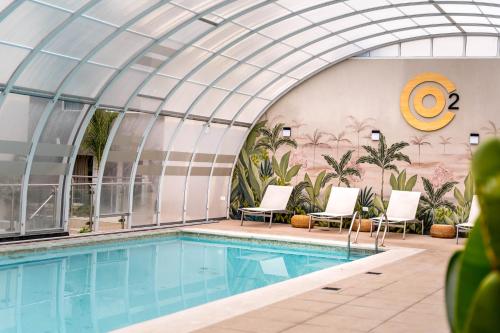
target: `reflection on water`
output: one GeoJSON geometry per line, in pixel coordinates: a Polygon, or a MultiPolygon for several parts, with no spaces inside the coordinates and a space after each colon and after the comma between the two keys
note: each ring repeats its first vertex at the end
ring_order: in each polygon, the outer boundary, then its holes
{"type": "Polygon", "coordinates": [[[298,254],[291,251],[284,253],[245,246],[173,238],[158,240],[154,244],[124,243],[123,248],[103,248],[83,250],[79,253],[41,260],[34,257],[23,258],[24,262],[0,266],[0,332],[104,332],[222,298],[336,265],[346,261],[337,258],[298,254]]]}

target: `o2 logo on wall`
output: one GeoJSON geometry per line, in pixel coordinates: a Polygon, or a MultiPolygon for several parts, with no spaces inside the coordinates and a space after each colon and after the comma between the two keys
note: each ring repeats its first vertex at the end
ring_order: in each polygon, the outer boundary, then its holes
{"type": "Polygon", "coordinates": [[[427,72],[418,75],[409,81],[405,86],[401,94],[400,101],[400,110],[405,120],[414,128],[424,131],[436,131],[446,126],[454,119],[455,115],[454,110],[458,110],[459,95],[456,91],[456,87],[449,79],[442,75],[437,73],[427,72]],[[434,101],[433,105],[424,105],[424,99],[428,96],[432,96],[434,101]]]}

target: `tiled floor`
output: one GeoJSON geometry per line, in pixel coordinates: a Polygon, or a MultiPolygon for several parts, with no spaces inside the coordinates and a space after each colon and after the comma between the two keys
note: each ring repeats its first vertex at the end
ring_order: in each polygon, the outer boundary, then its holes
{"type": "MultiPolygon", "coordinates": [[[[434,239],[427,236],[410,235],[403,241],[400,234],[389,234],[385,243],[389,246],[405,246],[427,250],[401,261],[378,268],[375,272],[383,274],[362,274],[334,283],[328,287],[341,288],[337,291],[319,289],[285,300],[216,324],[198,331],[198,333],[220,332],[225,333],[258,332],[266,333],[281,332],[294,333],[305,332],[309,333],[322,332],[405,332],[409,333],[418,332],[434,333],[448,332],[443,295],[444,277],[448,258],[454,250],[458,249],[453,240],[434,239]]],[[[346,233],[339,234],[337,230],[326,231],[316,229],[309,233],[304,229],[295,229],[287,225],[273,225],[272,230],[262,223],[248,222],[241,228],[238,221],[225,221],[220,223],[198,226],[198,228],[223,230],[342,240],[346,240],[346,233]]],[[[359,243],[372,243],[373,239],[366,233],[361,233],[359,243]]]]}

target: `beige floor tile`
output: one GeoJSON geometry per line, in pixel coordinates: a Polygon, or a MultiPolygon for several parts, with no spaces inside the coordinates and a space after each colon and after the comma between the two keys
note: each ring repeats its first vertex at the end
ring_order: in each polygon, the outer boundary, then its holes
{"type": "Polygon", "coordinates": [[[299,299],[326,302],[334,304],[343,304],[357,297],[356,296],[348,295],[342,295],[335,292],[332,292],[320,290],[315,290],[310,292],[299,295],[296,297],[299,299]]]}
{"type": "Polygon", "coordinates": [[[292,323],[298,323],[303,322],[317,315],[318,313],[301,310],[284,309],[279,307],[269,306],[258,310],[252,311],[246,314],[245,313],[245,317],[251,317],[255,318],[259,320],[264,319],[287,322],[292,323]]]}
{"type": "Polygon", "coordinates": [[[365,296],[367,297],[360,297],[353,300],[346,304],[375,308],[390,309],[396,309],[403,310],[415,302],[411,300],[403,299],[397,299],[379,298],[371,297],[365,296]]]}
{"type": "Polygon", "coordinates": [[[378,308],[369,307],[346,304],[327,312],[330,314],[360,318],[365,319],[376,319],[381,321],[386,320],[395,315],[400,311],[400,309],[378,308]]]}
{"type": "Polygon", "coordinates": [[[449,333],[449,330],[445,327],[438,328],[438,330],[429,330],[429,327],[421,326],[410,325],[406,323],[402,323],[389,321],[382,324],[369,332],[372,333],[429,333],[449,333]]]}
{"type": "Polygon", "coordinates": [[[292,328],[283,331],[283,333],[333,333],[331,332],[338,333],[357,333],[362,332],[364,331],[355,330],[346,328],[338,327],[314,326],[316,325],[299,325],[292,328]]]}
{"type": "Polygon", "coordinates": [[[309,312],[321,313],[332,309],[333,308],[338,306],[339,304],[328,302],[315,301],[295,298],[286,300],[270,305],[273,307],[286,309],[297,310],[301,310],[309,312]]]}
{"type": "Polygon", "coordinates": [[[259,333],[275,333],[280,332],[291,327],[295,326],[295,324],[288,322],[278,321],[261,318],[257,319],[252,317],[244,316],[240,316],[219,323],[215,326],[224,328],[229,329],[238,330],[246,332],[259,333]]]}
{"type": "Polygon", "coordinates": [[[240,333],[245,332],[240,330],[229,329],[221,327],[215,326],[210,326],[210,327],[195,331],[195,332],[192,333],[240,333]]]}
{"type": "Polygon", "coordinates": [[[304,323],[307,324],[330,327],[330,332],[336,332],[336,330],[344,329],[353,330],[363,331],[367,331],[381,324],[384,321],[380,319],[365,319],[361,320],[357,317],[341,315],[337,315],[331,313],[320,315],[304,323]]]}

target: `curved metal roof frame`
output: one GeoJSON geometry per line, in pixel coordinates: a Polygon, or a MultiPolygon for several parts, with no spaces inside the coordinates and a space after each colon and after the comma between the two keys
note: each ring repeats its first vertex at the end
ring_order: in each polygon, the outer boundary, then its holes
{"type": "MultiPolygon", "coordinates": [[[[120,25],[113,25],[86,15],[92,8],[99,4],[100,0],[87,0],[75,12],[49,2],[53,0],[17,0],[9,3],[0,13],[0,22],[12,15],[26,2],[59,10],[67,16],[32,47],[28,47],[0,41],[4,45],[30,50],[1,87],[0,110],[8,94],[17,92],[18,88],[36,94],[35,90],[28,87],[17,87],[16,82],[34,60],[58,35],[79,18],[84,18],[107,24],[115,29],[79,60],[68,55],[56,55],[78,61],[57,85],[57,89],[50,95],[51,101],[43,111],[33,133],[21,187],[20,208],[21,234],[25,233],[27,206],[27,195],[32,166],[40,138],[58,101],[65,99],[64,91],[86,64],[91,63],[94,56],[110,44],[116,37],[125,32],[144,35],[132,29],[138,22],[162,9],[166,5],[171,5],[190,15],[189,19],[183,20],[159,36],[144,36],[150,41],[136,51],[106,79],[99,88],[95,98],[91,96],[72,97],[85,103],[93,102],[90,111],[85,115],[74,140],[66,174],[70,178],[83,136],[95,110],[103,105],[103,98],[138,61],[169,38],[200,21],[209,23],[209,27],[184,44],[145,76],[130,94],[124,105],[117,105],[121,112],[110,134],[100,168],[97,190],[96,213],[98,217],[102,182],[108,154],[121,122],[134,101],[145,87],[170,63],[186,55],[185,51],[192,47],[206,51],[210,54],[181,77],[162,75],[177,81],[159,103],[143,133],[133,165],[129,190],[129,209],[132,210],[135,177],[146,142],[155,123],[169,101],[176,99],[176,93],[187,83],[200,84],[191,79],[220,57],[234,61],[232,65],[222,71],[210,83],[202,84],[203,90],[191,99],[185,112],[176,116],[181,118],[170,141],[162,172],[163,177],[172,145],[183,126],[184,120],[189,119],[202,98],[213,89],[220,89],[217,84],[246,64],[258,69],[238,83],[220,100],[206,119],[202,117],[207,128],[213,122],[222,122],[228,125],[218,142],[210,173],[211,180],[220,146],[231,127],[236,126],[240,116],[255,99],[266,100],[262,93],[286,77],[293,83],[281,88],[253,118],[254,123],[259,116],[285,94],[303,81],[338,62],[374,49],[407,41],[429,38],[460,36],[499,36],[500,26],[495,23],[500,17],[500,1],[402,0],[357,0],[315,1],[310,7],[298,1],[287,0],[249,1],[204,1],[202,11],[187,7],[182,0],[153,0],[139,12],[120,25]],[[247,84],[267,72],[277,75],[252,94],[233,114],[232,118],[217,119],[218,112],[247,84]],[[247,32],[233,38],[220,48],[205,49],[197,43],[213,33],[220,32],[226,24],[232,24],[247,32]],[[259,36],[271,41],[261,47],[257,47],[241,59],[228,56],[225,52],[240,45],[254,36],[259,36]],[[310,23],[285,35],[276,38],[262,32],[294,17],[310,23]],[[271,12],[270,5],[277,11],[274,17],[253,28],[237,20],[254,15],[267,8],[271,12]],[[255,65],[252,60],[278,44],[286,46],[291,50],[276,57],[265,65],[255,65]],[[288,44],[286,40],[318,27],[326,32],[313,40],[306,41],[297,46],[288,44]],[[310,53],[306,48],[335,36],[345,41],[317,53],[310,53]],[[272,70],[273,66],[292,58],[297,53],[307,54],[308,58],[282,72],[272,70]],[[333,12],[324,19],[315,21],[310,14],[318,10],[329,11],[336,4],[351,9],[340,16],[333,12]],[[363,17],[365,22],[347,25],[342,29],[333,30],[326,25],[352,17],[363,17]],[[325,63],[312,72],[299,77],[289,76],[315,60],[325,63]],[[371,33],[362,35],[358,38],[346,38],[342,34],[371,26],[380,28],[371,33]],[[357,47],[340,58],[326,58],[331,52],[351,46],[357,47]],[[407,19],[410,25],[392,29],[385,28],[383,24],[407,19]],[[398,37],[397,33],[421,29],[425,34],[407,38],[398,37]],[[390,37],[390,43],[382,40],[377,44],[362,47],[360,43],[379,37],[390,37]],[[446,23],[419,24],[418,20],[424,18],[444,18],[446,23]],[[432,32],[436,28],[455,28],[456,32],[448,33],[432,32]],[[230,15],[223,15],[218,12],[231,7],[230,15]],[[474,32],[478,27],[485,31],[474,32]],[[398,11],[399,15],[394,16],[394,10],[398,11]],[[212,17],[216,18],[215,22],[209,21],[212,17]]],[[[189,175],[203,134],[203,130],[197,138],[188,166],[189,175]]],[[[186,177],[183,191],[184,213],[181,220],[185,220],[188,184],[190,177],[186,177]]],[[[65,206],[68,208],[70,181],[65,181],[65,206]]],[[[207,214],[210,191],[209,185],[206,198],[207,214]]],[[[68,218],[66,208],[64,220],[68,218]]]]}

